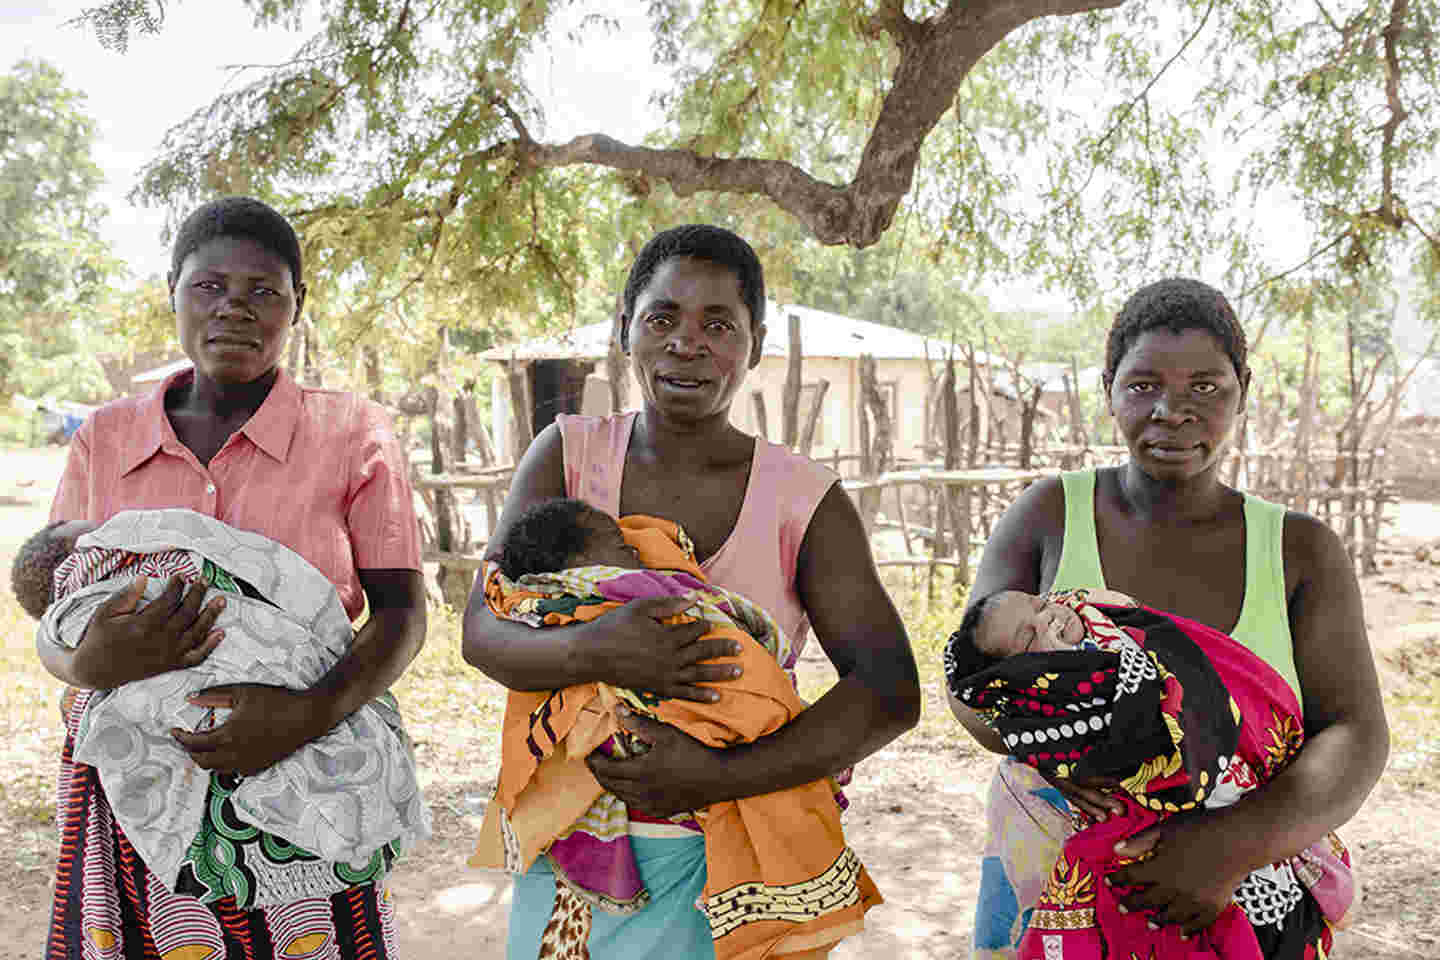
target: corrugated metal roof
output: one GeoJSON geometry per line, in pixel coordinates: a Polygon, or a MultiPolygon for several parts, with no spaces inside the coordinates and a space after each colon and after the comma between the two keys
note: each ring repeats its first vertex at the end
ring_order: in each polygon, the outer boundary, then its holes
{"type": "MultiPolygon", "coordinates": [[[[855,358],[867,353],[877,358],[926,358],[926,338],[905,330],[798,305],[769,302],[767,306],[767,335],[763,354],[782,358],[788,355],[788,317],[792,312],[800,317],[802,350],[807,357],[855,358]]],[[[609,320],[578,327],[560,334],[494,347],[480,354],[483,358],[500,361],[511,359],[597,359],[606,355],[612,325],[609,320]]],[[[948,340],[932,339],[928,341],[929,358],[940,360],[948,348],[948,340]]],[[[986,363],[985,354],[976,357],[986,363]]]]}

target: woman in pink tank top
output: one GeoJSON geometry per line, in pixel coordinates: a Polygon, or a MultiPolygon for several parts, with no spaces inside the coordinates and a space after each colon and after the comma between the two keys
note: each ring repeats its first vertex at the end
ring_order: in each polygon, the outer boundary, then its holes
{"type": "MultiPolygon", "coordinates": [[[[902,622],[879,581],[859,516],[833,473],[780,447],[744,433],[729,423],[729,409],[748,371],[759,362],[765,332],[763,271],[750,245],[731,232],[711,226],[684,226],[652,237],[632,266],[624,293],[620,338],[643,396],[641,411],[604,418],[563,417],[536,437],[521,462],[491,543],[501,543],[515,517],[536,502],[571,494],[613,515],[647,514],[675,521],[685,529],[711,582],[746,595],[770,611],[799,647],[813,628],[842,679],[781,731],[729,750],[708,747],[675,729],[634,715],[621,715],[622,725],[653,745],[647,753],[623,761],[592,754],[588,764],[600,784],[633,811],[628,831],[651,902],[637,913],[618,916],[577,901],[542,858],[516,881],[507,952],[511,959],[537,957],[543,947],[585,947],[594,958],[713,957],[710,924],[696,905],[705,881],[703,837],[685,825],[690,812],[727,800],[773,792],[837,774],[912,727],[919,717],[919,678],[902,622]]],[[[479,582],[465,614],[463,651],[467,661],[512,690],[550,690],[596,681],[650,691],[661,697],[714,702],[737,674],[727,641],[702,639],[703,625],[660,623],[688,605],[677,599],[640,599],[589,623],[539,631],[497,619],[488,611],[479,582]]]]}

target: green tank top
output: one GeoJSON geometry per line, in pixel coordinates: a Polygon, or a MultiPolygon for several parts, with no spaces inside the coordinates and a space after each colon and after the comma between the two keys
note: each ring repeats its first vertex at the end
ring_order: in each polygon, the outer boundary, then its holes
{"type": "MultiPolygon", "coordinates": [[[[1245,588],[1240,617],[1230,635],[1278,671],[1291,687],[1303,707],[1290,630],[1283,560],[1283,527],[1286,507],[1244,493],[1244,510],[1246,529],[1245,588]]],[[[1106,588],[1094,518],[1096,475],[1094,469],[1061,473],[1065,502],[1065,521],[1060,562],[1051,589],[1106,588]]]]}

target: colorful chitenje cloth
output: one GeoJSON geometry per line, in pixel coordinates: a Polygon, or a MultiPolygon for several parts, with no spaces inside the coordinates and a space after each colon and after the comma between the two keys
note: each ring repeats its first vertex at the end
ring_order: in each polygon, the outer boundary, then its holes
{"type": "MultiPolygon", "coordinates": [[[[495,615],[539,627],[593,619],[635,598],[695,594],[695,606],[672,622],[704,619],[716,634],[741,642],[741,679],[716,686],[723,696],[714,704],[668,699],[596,682],[549,692],[510,692],[502,735],[502,763],[495,799],[488,807],[473,865],[524,873],[542,853],[559,878],[555,910],[573,913],[597,906],[612,913],[643,912],[648,901],[631,848],[629,813],[621,800],[605,792],[584,762],[589,752],[600,747],[620,756],[642,747],[620,730],[613,714],[618,704],[671,724],[713,747],[749,742],[781,727],[805,708],[778,662],[786,657],[786,640],[767,613],[737,594],[706,583],[683,531],[670,521],[636,515],[619,521],[626,540],[638,549],[644,570],[591,566],[509,580],[493,565],[485,574],[485,597],[495,615]]],[[[674,821],[696,821],[704,832],[706,881],[701,901],[719,960],[783,955],[822,949],[863,928],[863,913],[883,900],[855,854],[844,842],[834,785],[827,779],[784,791],[716,804],[674,821]]],[[[583,918],[563,925],[582,944],[591,924],[583,918]]]]}
{"type": "Polygon", "coordinates": [[[1294,693],[1278,673],[1233,639],[1198,622],[1141,607],[1090,603],[1083,590],[1052,595],[1082,616],[1087,638],[1075,651],[1014,655],[976,673],[964,672],[964,650],[947,649],[947,680],[956,699],[975,709],[1001,735],[1012,756],[1036,770],[1058,777],[1106,777],[1118,780],[1125,813],[1096,824],[1074,809],[1078,829],[1065,840],[1018,945],[1023,960],[1098,960],[1103,957],[1225,958],[1229,960],[1324,957],[1355,896],[1348,853],[1332,834],[1297,857],[1253,872],[1241,883],[1233,902],[1209,929],[1183,942],[1175,925],[1152,931],[1143,912],[1119,913],[1115,891],[1103,884],[1103,876],[1131,861],[1114,855],[1113,844],[1175,814],[1226,806],[1283,770],[1303,744],[1303,723],[1294,693]]]}
{"type": "Polygon", "coordinates": [[[270,907],[242,909],[230,895],[210,902],[171,890],[146,865],[118,825],[95,768],[73,760],[73,744],[91,692],[82,691],[67,712],[67,733],[61,759],[57,796],[57,821],[61,840],[50,927],[46,938],[45,960],[262,960],[269,958],[310,958],[322,960],[393,960],[397,957],[394,899],[384,882],[362,882],[330,895],[303,898],[270,907]]]}
{"type": "Polygon", "coordinates": [[[333,585],[303,558],[272,540],[189,510],[123,511],[80,540],[56,573],[57,597],[40,624],[41,641],[73,647],[96,609],[140,574],[149,578],[145,597],[153,599],[172,575],[226,594],[226,607],[215,623],[226,631],[225,641],[201,664],[84,697],[67,749],[70,799],[95,820],[85,830],[114,831],[143,864],[149,883],[208,905],[226,901],[238,910],[286,905],[380,882],[396,857],[429,833],[429,823],[410,742],[402,727],[397,702],[388,694],[361,708],[325,735],[265,770],[247,777],[203,771],[168,734],[172,728],[199,729],[224,721],[224,713],[188,704],[186,694],[225,683],[247,682],[301,688],[314,684],[348,649],[354,633],[333,585]],[[83,796],[100,784],[104,796],[83,796]]]}

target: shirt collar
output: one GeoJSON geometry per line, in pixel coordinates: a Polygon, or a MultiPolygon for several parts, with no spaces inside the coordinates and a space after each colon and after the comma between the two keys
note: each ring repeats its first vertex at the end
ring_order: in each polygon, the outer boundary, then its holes
{"type": "Polygon", "coordinates": [[[285,463],[300,416],[302,407],[302,389],[284,368],[279,368],[275,383],[261,407],[240,430],[247,438],[270,457],[280,463],[285,463]]]}
{"type": "MultiPolygon", "coordinates": [[[[278,462],[285,463],[302,408],[302,390],[282,367],[278,372],[276,381],[262,406],[240,430],[253,444],[278,462]]],[[[170,389],[193,378],[193,369],[185,369],[172,374],[160,386],[141,401],[137,427],[125,458],[123,473],[130,473],[163,449],[180,456],[183,448],[164,409],[164,397],[170,389]]]]}

